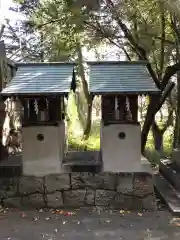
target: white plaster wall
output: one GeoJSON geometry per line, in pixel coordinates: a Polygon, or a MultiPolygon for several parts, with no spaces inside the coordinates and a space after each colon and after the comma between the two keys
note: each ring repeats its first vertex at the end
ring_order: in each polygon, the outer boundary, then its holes
{"type": "Polygon", "coordinates": [[[22,136],[23,140],[22,144],[23,148],[22,152],[23,166],[23,174],[26,175],[42,176],[55,173],[61,173],[61,165],[64,155],[65,128],[64,122],[60,122],[59,126],[40,126],[24,127],[22,130],[22,136]],[[36,138],[39,133],[44,135],[44,140],[40,141],[36,138]]]}
{"type": "Polygon", "coordinates": [[[102,159],[103,163],[104,171],[121,172],[134,172],[143,171],[142,163],[141,158],[141,132],[140,125],[126,124],[112,124],[105,126],[104,127],[102,122],[101,127],[101,143],[102,159]],[[120,139],[118,136],[119,132],[124,132],[126,135],[125,139],[120,139]]]}

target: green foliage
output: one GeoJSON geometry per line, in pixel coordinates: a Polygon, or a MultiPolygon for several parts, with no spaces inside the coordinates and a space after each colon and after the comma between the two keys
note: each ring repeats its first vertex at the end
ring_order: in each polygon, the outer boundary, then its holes
{"type": "MultiPolygon", "coordinates": [[[[129,60],[140,59],[149,61],[148,68],[151,75],[155,82],[159,86],[167,69],[167,66],[174,62],[174,52],[176,52],[176,41],[175,33],[172,27],[172,12],[163,1],[151,0],[128,0],[122,1],[106,0],[100,1],[100,4],[94,8],[88,4],[79,1],[67,0],[41,0],[43,1],[34,0],[31,7],[31,2],[27,0],[20,0],[21,10],[28,16],[28,20],[32,22],[35,29],[40,36],[40,40],[43,45],[43,50],[44,60],[55,61],[66,61],[79,59],[77,53],[77,45],[84,46],[91,48],[102,42],[108,41],[111,45],[118,47],[120,53],[123,50],[129,60]]],[[[75,123],[71,123],[72,133],[79,123],[81,129],[84,126],[83,111],[85,116],[85,108],[81,108],[84,110],[78,112],[75,123]],[[81,114],[80,123],[78,121],[81,114]]],[[[83,97],[79,95],[76,99],[78,106],[84,106],[83,97]]],[[[147,123],[142,136],[146,136],[149,130],[151,123],[147,123]]],[[[146,119],[151,115],[155,116],[155,112],[149,111],[146,119]]],[[[169,79],[165,83],[166,86],[169,79]]]]}
{"type": "Polygon", "coordinates": [[[92,129],[90,137],[89,136],[88,140],[83,140],[83,127],[79,118],[76,101],[75,100],[75,94],[73,93],[71,93],[68,100],[68,104],[67,109],[69,122],[68,120],[68,133],[69,149],[71,150],[75,149],[82,150],[96,150],[100,148],[100,123],[97,121],[92,123],[92,129]]]}
{"type": "Polygon", "coordinates": [[[148,140],[146,146],[145,155],[152,165],[153,167],[158,165],[161,158],[167,158],[171,157],[172,149],[172,143],[173,139],[172,130],[171,128],[167,130],[164,135],[163,148],[163,153],[161,153],[157,152],[154,148],[154,142],[152,134],[152,132],[150,132],[148,136],[148,140]]]}

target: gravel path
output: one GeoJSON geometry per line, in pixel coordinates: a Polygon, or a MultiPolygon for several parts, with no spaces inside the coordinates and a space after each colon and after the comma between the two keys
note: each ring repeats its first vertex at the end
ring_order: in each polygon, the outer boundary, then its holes
{"type": "Polygon", "coordinates": [[[95,211],[86,209],[76,210],[76,213],[72,216],[66,216],[59,213],[52,213],[52,211],[27,211],[23,212],[19,210],[8,210],[4,212],[1,208],[0,217],[0,240],[38,240],[42,239],[49,240],[71,239],[75,240],[79,240],[83,239],[90,240],[96,239],[101,240],[111,239],[144,240],[142,239],[162,240],[166,239],[173,240],[180,240],[180,218],[176,218],[166,211],[138,213],[137,212],[109,211],[95,211]]]}

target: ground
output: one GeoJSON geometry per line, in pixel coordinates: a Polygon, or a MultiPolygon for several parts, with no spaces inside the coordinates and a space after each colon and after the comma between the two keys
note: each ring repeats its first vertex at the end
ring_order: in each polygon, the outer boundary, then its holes
{"type": "Polygon", "coordinates": [[[72,216],[66,216],[59,212],[55,213],[51,211],[39,210],[41,211],[27,211],[23,212],[18,209],[12,209],[14,210],[1,211],[0,216],[0,240],[35,240],[46,239],[44,240],[69,239],[78,240],[85,239],[89,240],[98,239],[110,239],[117,240],[115,239],[140,240],[161,240],[168,239],[173,240],[180,239],[180,219],[173,217],[168,211],[148,212],[141,213],[135,212],[111,211],[104,211],[89,209],[76,210],[76,213],[72,216]]]}

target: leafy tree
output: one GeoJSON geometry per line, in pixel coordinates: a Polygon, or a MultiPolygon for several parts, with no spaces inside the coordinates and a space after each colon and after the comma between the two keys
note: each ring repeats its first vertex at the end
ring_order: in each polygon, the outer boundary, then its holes
{"type": "Polygon", "coordinates": [[[160,90],[159,94],[150,97],[146,117],[142,131],[142,150],[143,152],[146,142],[148,133],[153,122],[155,115],[159,110],[167,97],[170,93],[174,85],[169,79],[179,70],[180,66],[179,62],[173,65],[173,55],[172,53],[175,48],[175,43],[170,24],[170,12],[167,10],[162,2],[141,0],[143,1],[120,1],[104,0],[101,6],[101,12],[97,13],[86,23],[90,28],[95,30],[97,35],[99,33],[101,37],[108,39],[111,43],[121,48],[122,43],[128,59],[130,60],[134,59],[147,61],[147,67],[155,83],[160,90]]]}
{"type": "Polygon", "coordinates": [[[144,149],[149,130],[154,123],[155,116],[169,95],[175,84],[169,80],[180,68],[180,62],[173,59],[176,52],[176,40],[172,26],[172,13],[168,7],[168,1],[128,0],[123,1],[117,0],[103,0],[98,3],[90,0],[86,3],[82,1],[60,0],[54,0],[34,1],[31,7],[29,0],[20,1],[22,9],[33,23],[38,32],[42,36],[44,49],[44,58],[48,60],[74,60],[78,59],[79,63],[79,73],[81,77],[83,89],[88,103],[92,101],[87,90],[87,84],[84,73],[83,64],[83,59],[81,53],[81,47],[85,45],[90,47],[95,44],[99,43],[103,41],[115,46],[126,55],[128,60],[143,60],[147,61],[147,67],[155,83],[160,90],[159,94],[150,97],[145,120],[142,131],[142,152],[144,149]],[[27,9],[30,5],[30,10],[27,9]]]}

